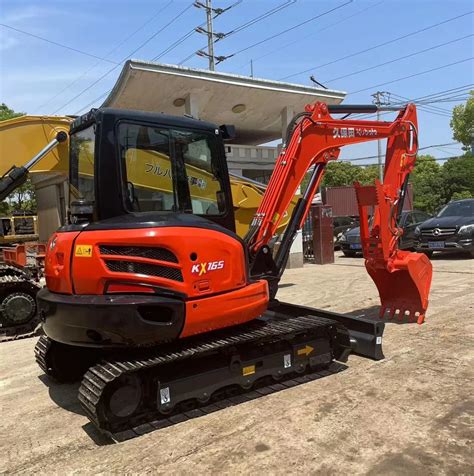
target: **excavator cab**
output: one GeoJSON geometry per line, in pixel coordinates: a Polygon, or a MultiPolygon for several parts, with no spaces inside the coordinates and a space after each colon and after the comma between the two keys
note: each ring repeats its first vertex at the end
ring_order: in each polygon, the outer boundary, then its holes
{"type": "MultiPolygon", "coordinates": [[[[71,193],[70,202],[74,211],[82,212],[93,217],[94,222],[121,216],[146,213],[164,214],[181,213],[201,216],[234,232],[235,226],[229,180],[223,145],[223,134],[227,131],[207,123],[190,119],[128,110],[105,109],[93,110],[72,123],[70,135],[70,177],[71,193]]],[[[73,213],[72,221],[85,219],[73,213]]]]}

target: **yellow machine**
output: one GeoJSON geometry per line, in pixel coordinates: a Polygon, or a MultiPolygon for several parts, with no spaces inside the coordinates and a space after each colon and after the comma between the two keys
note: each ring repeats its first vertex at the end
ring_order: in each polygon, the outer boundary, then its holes
{"type": "MultiPolygon", "coordinates": [[[[30,241],[43,240],[65,222],[67,206],[65,185],[69,172],[69,130],[73,119],[69,117],[39,116],[23,116],[0,122],[0,201],[5,199],[30,176],[36,191],[38,206],[38,220],[34,217],[5,217],[0,220],[0,245],[30,241]],[[17,231],[29,228],[34,233],[18,236],[17,231]]],[[[0,341],[15,339],[32,335],[39,325],[35,297],[41,286],[42,268],[40,264],[31,266],[19,264],[22,259],[21,245],[6,250],[15,257],[0,265],[0,341]]],[[[160,210],[173,193],[170,157],[152,151],[129,148],[125,166],[133,168],[133,181],[149,198],[144,205],[147,209],[160,210]]],[[[245,236],[262,199],[266,186],[254,181],[231,174],[230,180],[234,210],[236,232],[241,237],[245,236]]],[[[216,184],[212,172],[202,168],[202,164],[190,163],[186,172],[191,185],[193,207],[205,214],[213,205],[210,196],[215,195],[216,184]]],[[[93,152],[86,136],[78,147],[79,160],[82,164],[82,169],[91,172],[84,175],[93,177],[93,152]]],[[[277,230],[278,235],[286,228],[292,210],[296,203],[295,198],[277,230]]],[[[193,156],[199,158],[204,151],[199,150],[193,156]]],[[[29,249],[35,246],[29,242],[29,249]]],[[[70,188],[73,196],[74,188],[70,188]]]]}
{"type": "Polygon", "coordinates": [[[22,216],[0,217],[0,246],[7,244],[38,240],[38,235],[37,216],[29,215],[22,216]]]}
{"type": "MultiPolygon", "coordinates": [[[[0,177],[5,175],[13,166],[21,167],[28,163],[31,158],[51,142],[59,132],[63,131],[67,133],[73,119],[69,117],[51,116],[22,116],[9,120],[0,122],[0,177]]],[[[242,237],[247,233],[251,221],[259,205],[266,187],[262,184],[246,178],[230,174],[230,178],[235,216],[237,234],[242,237]]],[[[69,143],[67,139],[53,148],[29,170],[30,176],[41,175],[68,175],[69,149],[69,143]]],[[[158,191],[162,193],[169,192],[170,188],[168,184],[170,170],[169,159],[163,157],[150,157],[149,166],[143,170],[138,172],[140,176],[140,181],[146,189],[149,182],[146,177],[158,174],[162,174],[163,179],[158,191]]],[[[206,188],[211,189],[213,184],[203,176],[196,176],[196,193],[201,196],[206,194],[206,188]]],[[[281,232],[286,226],[289,218],[285,217],[277,231],[281,232]]],[[[156,180],[154,182],[156,191],[156,180]]]]}

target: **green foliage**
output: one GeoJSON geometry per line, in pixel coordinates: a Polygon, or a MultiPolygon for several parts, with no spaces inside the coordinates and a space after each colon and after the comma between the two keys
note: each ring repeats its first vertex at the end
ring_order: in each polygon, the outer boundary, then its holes
{"type": "Polygon", "coordinates": [[[414,208],[425,211],[432,214],[439,209],[442,204],[444,204],[442,194],[442,182],[441,173],[442,167],[436,162],[435,158],[429,155],[422,155],[417,158],[414,170],[411,175],[411,183],[413,184],[414,202],[414,208]]]}
{"type": "Polygon", "coordinates": [[[474,197],[474,156],[467,152],[464,156],[451,159],[444,163],[441,174],[442,182],[442,196],[444,203],[448,202],[455,199],[460,196],[464,198],[469,198],[474,197]]]}
{"type": "Polygon", "coordinates": [[[10,119],[24,115],[25,113],[20,112],[16,112],[8,107],[5,103],[1,103],[0,108],[0,121],[2,121],[10,119]]]}
{"type": "Polygon", "coordinates": [[[29,178],[24,184],[11,193],[7,200],[0,202],[0,215],[8,216],[17,211],[26,211],[36,213],[37,205],[34,188],[29,178]]]}
{"type": "Polygon", "coordinates": [[[331,162],[327,165],[322,185],[324,187],[330,187],[352,185],[355,181],[359,181],[362,176],[362,172],[361,167],[355,167],[349,162],[331,162]]]}
{"type": "Polygon", "coordinates": [[[452,200],[460,200],[465,199],[474,198],[474,196],[468,191],[464,191],[462,192],[455,192],[452,196],[452,200]]]}
{"type": "Polygon", "coordinates": [[[470,96],[465,105],[461,104],[454,107],[452,118],[450,125],[453,130],[453,138],[457,141],[462,143],[464,147],[464,150],[471,150],[474,140],[474,91],[470,91],[470,96]]]}
{"type": "Polygon", "coordinates": [[[0,202],[0,217],[3,216],[9,216],[11,213],[10,205],[7,200],[0,202]]]}

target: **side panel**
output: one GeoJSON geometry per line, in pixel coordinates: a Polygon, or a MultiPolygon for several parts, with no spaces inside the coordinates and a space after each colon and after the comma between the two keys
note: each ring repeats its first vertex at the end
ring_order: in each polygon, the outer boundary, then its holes
{"type": "Polygon", "coordinates": [[[67,294],[71,294],[73,291],[71,280],[71,253],[73,242],[80,232],[76,231],[73,232],[65,232],[55,233],[50,239],[47,245],[47,250],[45,260],[45,271],[46,283],[49,290],[56,293],[67,294]]]}
{"type": "Polygon", "coordinates": [[[85,231],[80,234],[74,243],[72,272],[75,294],[104,294],[105,286],[113,282],[141,283],[162,287],[185,295],[190,298],[212,295],[243,287],[246,283],[246,266],[243,246],[238,240],[224,233],[209,229],[188,227],[159,227],[152,228],[85,231]]]}
{"type": "Polygon", "coordinates": [[[268,283],[264,279],[236,291],[195,301],[190,301],[186,302],[186,318],[184,328],[180,337],[185,337],[239,324],[252,320],[265,312],[267,308],[269,298],[268,283]]]}

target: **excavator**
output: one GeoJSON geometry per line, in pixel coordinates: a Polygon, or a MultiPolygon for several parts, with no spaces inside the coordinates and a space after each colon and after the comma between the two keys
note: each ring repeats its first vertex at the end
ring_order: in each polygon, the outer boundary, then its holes
{"type": "Polygon", "coordinates": [[[223,142],[232,136],[232,128],[191,119],[130,110],[99,108],[75,119],[70,130],[70,224],[59,228],[48,241],[45,266],[46,287],[39,291],[37,299],[44,332],[35,349],[36,360],[44,373],[60,382],[81,380],[78,398],[86,415],[100,432],[120,441],[228,406],[227,400],[244,401],[247,394],[264,394],[331,373],[353,353],[378,360],[383,358],[382,339],[385,318],[424,323],[432,274],[431,264],[426,255],[399,250],[397,244],[402,232],[398,224],[409,177],[416,161],[418,129],[415,104],[399,109],[396,119],[390,122],[351,120],[350,114],[377,112],[376,105],[328,105],[316,102],[294,117],[261,203],[243,240],[236,234],[231,192],[223,142]],[[381,298],[380,320],[350,316],[277,301],[276,296],[292,242],[304,221],[328,163],[338,159],[342,146],[387,138],[384,180],[369,186],[356,185],[361,221],[361,237],[367,270],[377,287],[381,298]],[[169,157],[171,193],[157,197],[143,182],[143,174],[159,180],[162,157],[169,157]],[[271,249],[272,240],[284,214],[308,173],[310,180],[292,212],[277,252],[271,249]],[[199,180],[198,170],[208,175],[206,185],[199,180]]]}
{"type": "MultiPolygon", "coordinates": [[[[38,226],[36,216],[0,218],[0,342],[36,335],[39,323],[35,297],[42,285],[42,262],[44,245],[37,242],[39,228],[43,236],[48,236],[60,223],[58,214],[54,212],[56,201],[52,204],[46,202],[46,223],[41,221],[38,226]],[[21,228],[22,222],[26,222],[30,226],[21,228]]],[[[46,184],[56,180],[60,182],[69,174],[69,145],[68,134],[73,118],[66,116],[22,116],[0,122],[0,201],[4,200],[29,177],[41,177],[46,184]]],[[[265,190],[265,185],[234,174],[230,174],[230,182],[234,212],[236,234],[244,237],[265,190]]],[[[151,193],[162,196],[169,194],[171,187],[169,158],[163,155],[155,158],[153,171],[142,170],[136,180],[151,193]]],[[[194,168],[193,176],[195,181],[201,185],[212,186],[211,176],[207,171],[194,168]]],[[[288,223],[289,214],[296,203],[295,199],[280,225],[277,233],[282,232],[288,223]]],[[[199,192],[203,188],[193,187],[199,192]]]]}

